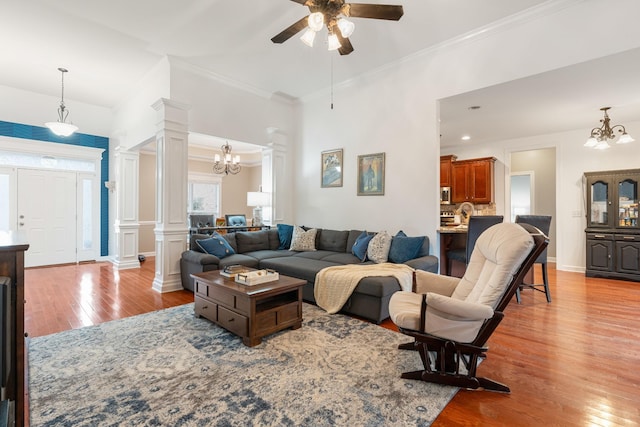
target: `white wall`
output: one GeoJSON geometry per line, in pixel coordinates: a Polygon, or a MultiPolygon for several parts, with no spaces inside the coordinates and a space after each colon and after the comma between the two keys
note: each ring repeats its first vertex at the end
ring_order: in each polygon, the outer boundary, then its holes
{"type": "MultiPolygon", "coordinates": [[[[375,72],[334,90],[334,110],[329,109],[329,95],[325,93],[306,99],[301,112],[302,129],[296,152],[294,219],[296,223],[322,227],[344,229],[356,227],[394,232],[401,229],[410,234],[428,234],[433,245],[437,244],[436,230],[439,224],[438,173],[440,155],[437,120],[437,99],[585,61],[640,46],[640,27],[634,22],[640,14],[640,2],[632,0],[599,1],[598,0],[550,2],[548,13],[541,17],[528,17],[517,25],[508,25],[486,30],[480,35],[427,52],[390,67],[375,72]],[[382,196],[356,197],[356,155],[380,152],[387,152],[386,179],[386,194],[382,196]],[[344,186],[340,188],[320,189],[320,151],[344,147],[344,186]],[[615,22],[615,29],[603,37],[601,26],[584,24],[590,22],[615,22]]],[[[560,166],[558,178],[570,180],[556,194],[563,206],[558,210],[558,268],[574,269],[584,266],[584,251],[573,243],[583,240],[580,217],[572,217],[573,212],[581,209],[580,175],[590,164],[573,158],[575,150],[581,150],[585,132],[576,131],[574,143],[556,141],[529,143],[557,147],[560,166]]],[[[497,156],[496,176],[505,176],[505,148],[498,145],[468,156],[456,150],[460,157],[497,156]]],[[[504,207],[504,182],[496,184],[497,204],[504,207]]],[[[628,167],[629,158],[622,155],[620,164],[615,160],[606,163],[612,168],[628,167]]],[[[592,170],[610,167],[594,164],[592,170]]]]}
{"type": "MultiPolygon", "coordinates": [[[[57,121],[58,117],[57,110],[60,104],[60,97],[54,97],[0,85],[0,120],[34,126],[44,127],[46,122],[57,121]]],[[[109,137],[113,120],[113,112],[107,108],[78,102],[65,97],[65,105],[69,112],[68,120],[79,127],[79,133],[109,137]]]]}

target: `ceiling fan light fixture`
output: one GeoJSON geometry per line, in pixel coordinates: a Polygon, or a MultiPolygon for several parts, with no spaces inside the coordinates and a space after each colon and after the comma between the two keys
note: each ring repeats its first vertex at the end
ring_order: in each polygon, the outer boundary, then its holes
{"type": "Polygon", "coordinates": [[[337,21],[337,25],[343,37],[343,38],[347,38],[351,36],[353,33],[355,28],[355,24],[351,21],[347,20],[346,18],[342,17],[337,21]]]}
{"type": "Polygon", "coordinates": [[[308,20],[308,24],[309,28],[316,32],[321,30],[324,24],[324,17],[323,13],[319,12],[314,12],[309,15],[308,20]]]}
{"type": "Polygon", "coordinates": [[[300,37],[300,40],[305,44],[310,47],[313,47],[313,43],[316,35],[316,31],[308,27],[304,34],[300,37]]]}
{"type": "Polygon", "coordinates": [[[329,34],[328,39],[328,50],[331,51],[339,49],[341,45],[338,39],[337,35],[332,33],[333,34],[329,34]]]}

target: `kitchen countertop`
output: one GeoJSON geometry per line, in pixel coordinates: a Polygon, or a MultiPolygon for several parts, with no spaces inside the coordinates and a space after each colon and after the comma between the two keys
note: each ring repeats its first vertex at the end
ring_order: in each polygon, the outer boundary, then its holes
{"type": "Polygon", "coordinates": [[[469,228],[465,225],[459,225],[455,226],[441,226],[437,231],[438,233],[445,234],[456,234],[467,233],[468,229],[469,228]]]}

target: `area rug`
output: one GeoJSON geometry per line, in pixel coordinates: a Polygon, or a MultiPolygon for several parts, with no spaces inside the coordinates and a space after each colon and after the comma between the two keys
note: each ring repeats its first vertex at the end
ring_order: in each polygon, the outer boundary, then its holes
{"type": "Polygon", "coordinates": [[[419,369],[422,363],[417,352],[398,350],[397,345],[408,340],[407,336],[341,314],[329,315],[313,305],[303,304],[303,328],[283,331],[264,338],[261,344],[252,348],[243,345],[241,339],[205,319],[195,318],[193,303],[182,306],[88,327],[31,339],[29,347],[29,377],[30,417],[32,426],[349,426],[430,425],[456,392],[458,388],[400,379],[401,372],[419,369]]]}

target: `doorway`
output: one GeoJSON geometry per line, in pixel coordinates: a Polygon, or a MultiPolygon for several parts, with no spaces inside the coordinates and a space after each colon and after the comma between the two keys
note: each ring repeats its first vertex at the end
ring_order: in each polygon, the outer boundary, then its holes
{"type": "Polygon", "coordinates": [[[16,140],[12,138],[0,138],[0,163],[7,166],[0,167],[0,229],[23,231],[30,246],[25,253],[25,267],[62,264],[98,259],[100,244],[100,163],[103,149],[78,147],[27,140],[16,140]]]}
{"type": "Polygon", "coordinates": [[[511,222],[515,222],[516,215],[529,215],[535,212],[535,200],[534,196],[535,192],[535,177],[533,171],[525,171],[523,172],[515,172],[511,173],[510,178],[511,206],[510,210],[511,218],[511,222]]]}

